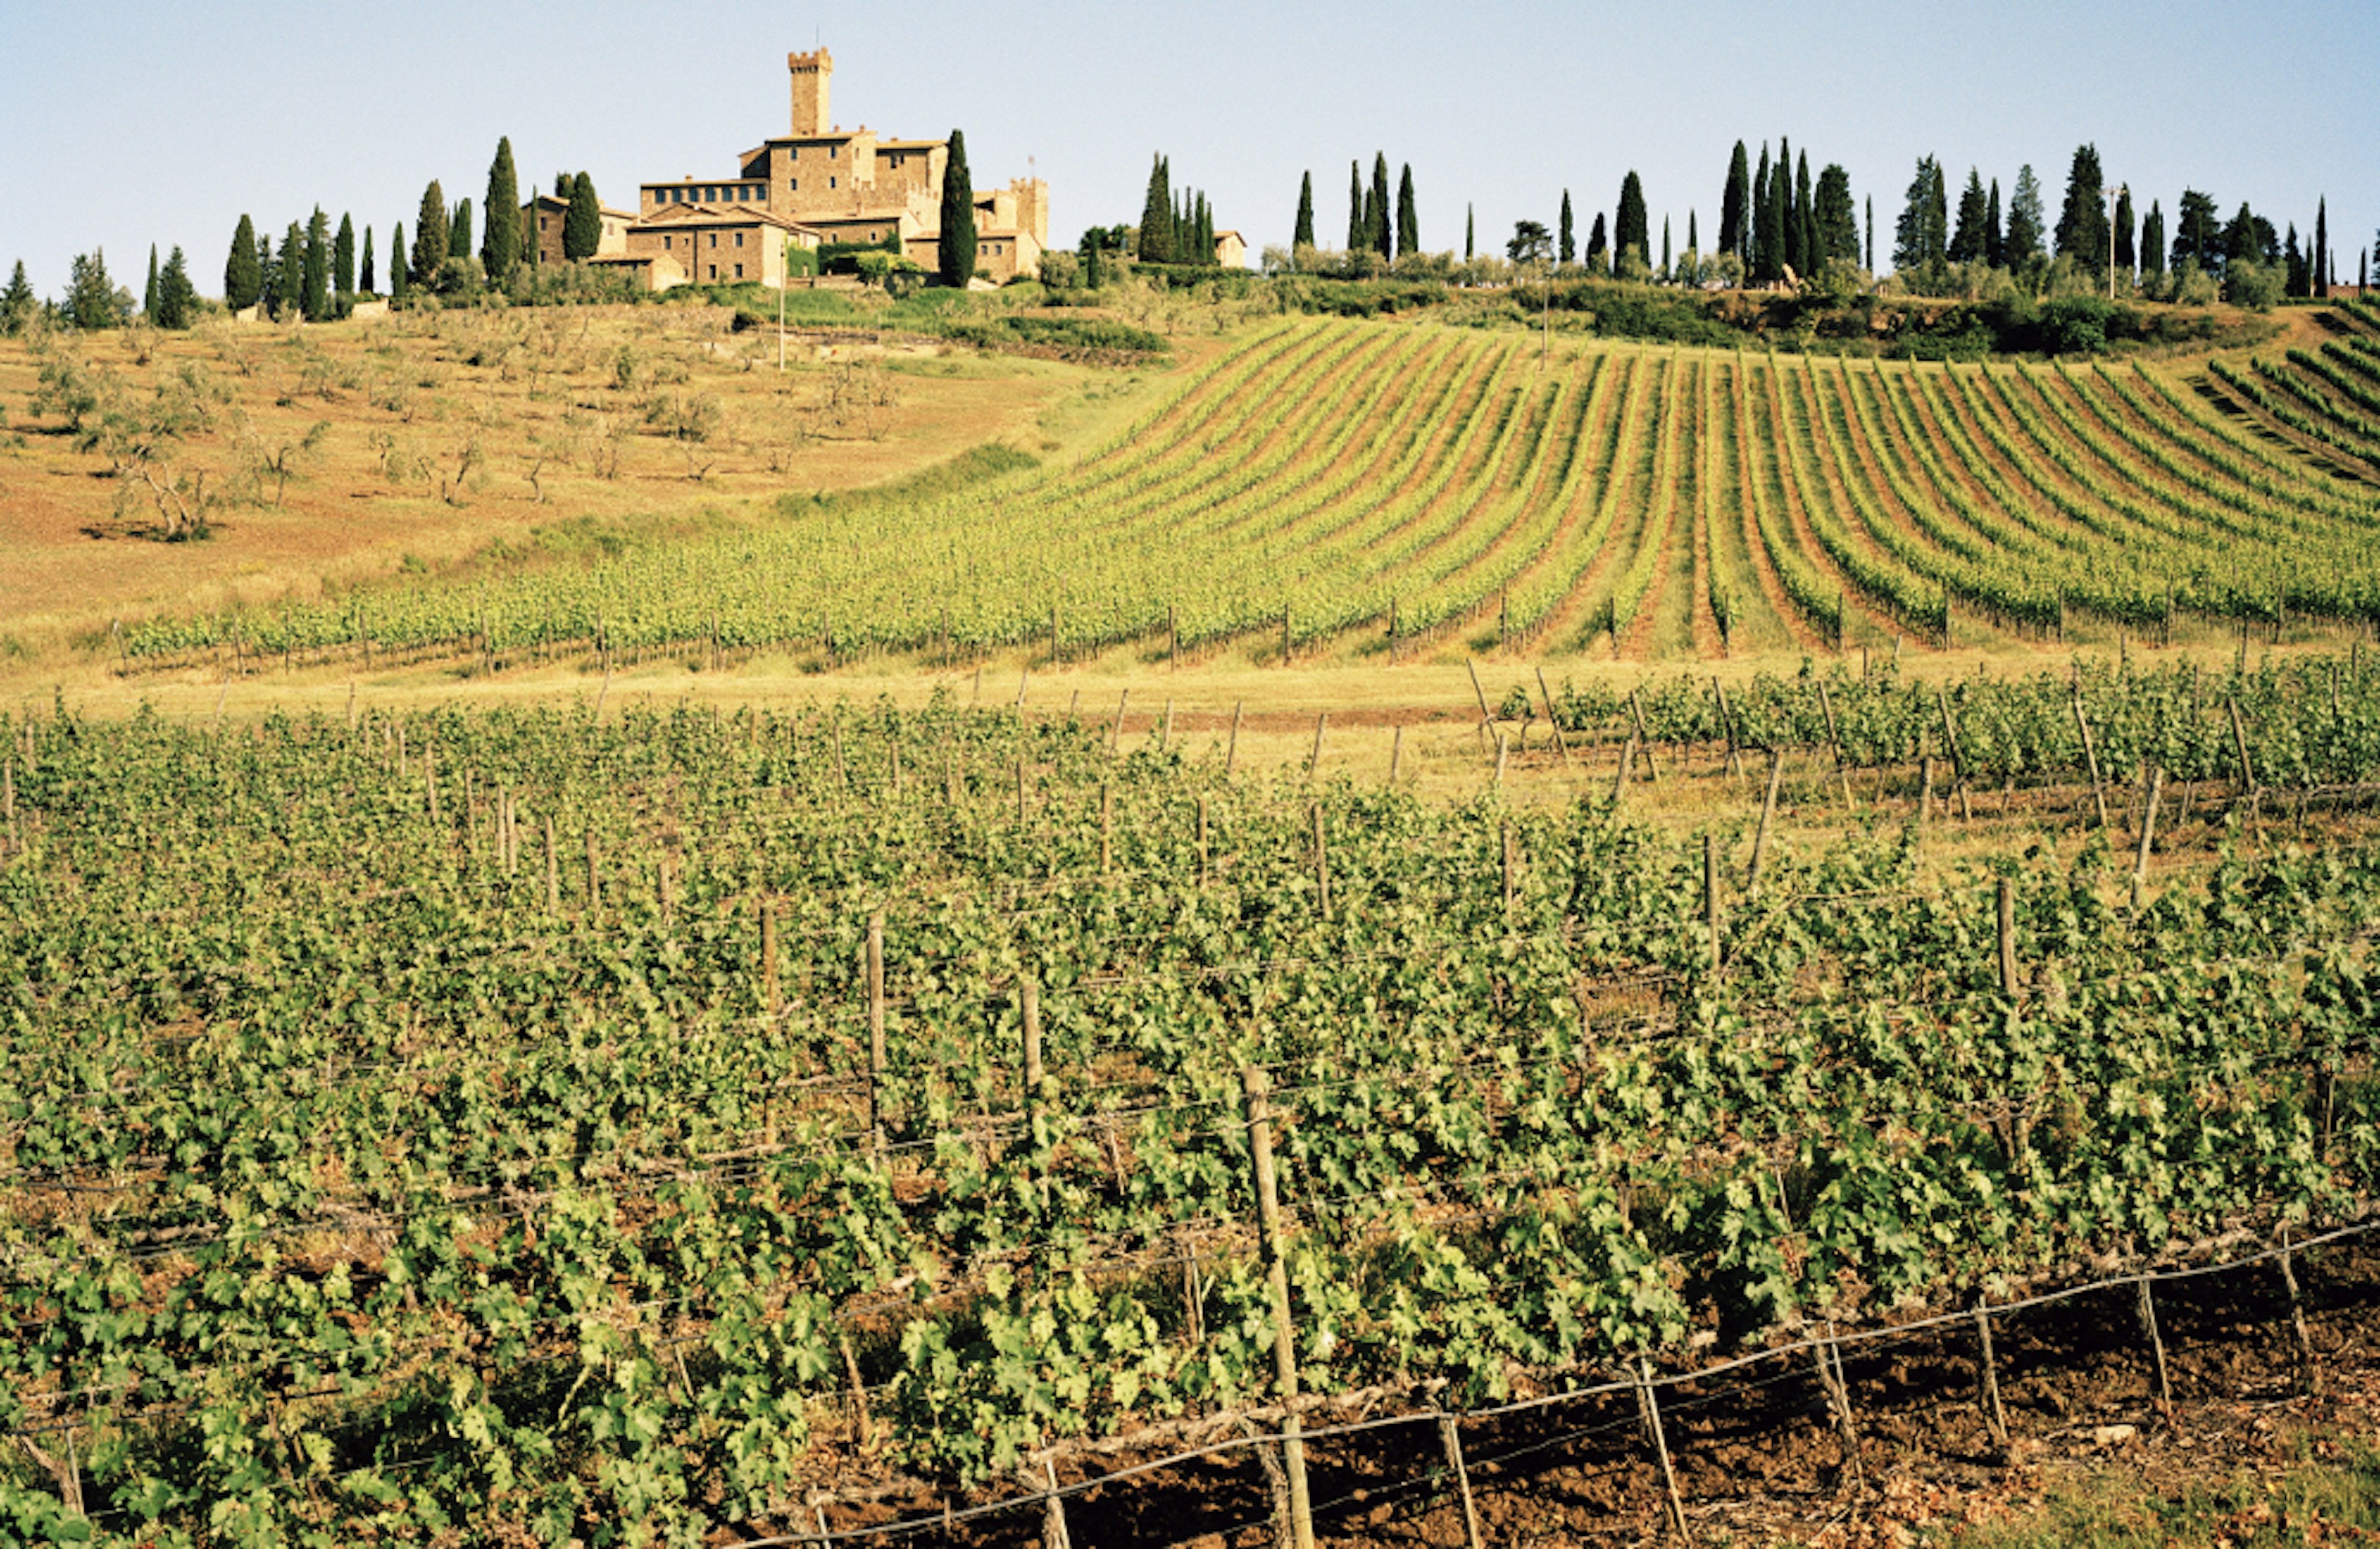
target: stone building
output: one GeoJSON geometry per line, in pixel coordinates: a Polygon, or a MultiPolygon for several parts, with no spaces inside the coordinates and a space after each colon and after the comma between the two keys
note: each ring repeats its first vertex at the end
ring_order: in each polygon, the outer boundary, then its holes
{"type": "MultiPolygon", "coordinates": [[[[940,235],[940,203],[949,142],[880,136],[866,127],[844,131],[830,115],[832,58],[825,49],[788,55],[792,104],[790,132],[738,154],[735,176],[648,182],[640,186],[638,211],[625,234],[625,251],[682,253],[683,243],[650,244],[644,238],[702,236],[688,278],[708,284],[711,263],[735,264],[735,257],[713,259],[713,240],[765,229],[782,230],[814,247],[823,243],[881,243],[896,236],[907,255],[931,269],[940,235]]],[[[976,194],[978,271],[995,281],[1036,273],[1048,241],[1048,185],[1035,176],[976,194]]],[[[772,284],[783,284],[782,262],[754,266],[748,276],[772,284]]]]}
{"type": "MultiPolygon", "coordinates": [[[[567,199],[541,193],[522,206],[525,247],[538,264],[555,265],[565,261],[562,239],[569,205],[567,199]]],[[[601,231],[596,254],[597,258],[627,251],[626,233],[637,216],[632,212],[601,205],[601,231]]]]}

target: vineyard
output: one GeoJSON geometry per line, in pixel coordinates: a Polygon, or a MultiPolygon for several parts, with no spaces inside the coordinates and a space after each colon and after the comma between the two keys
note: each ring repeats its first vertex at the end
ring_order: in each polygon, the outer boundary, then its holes
{"type": "MultiPolygon", "coordinates": [[[[666,1540],[827,1534],[897,1519],[905,1502],[1031,1503],[1115,1455],[1283,1431],[1290,1495],[1305,1499],[1298,1430],[1359,1415],[1472,1415],[1616,1384],[1658,1414],[1658,1383],[1772,1351],[1807,1351],[1855,1451],[1837,1345],[1942,1316],[1989,1342],[1988,1309],[2090,1281],[2266,1254],[2364,1221],[2380,1169],[2369,942],[2380,917],[2380,851],[2282,842],[2289,798],[2368,802],[2380,756],[2380,681],[2357,654],[2252,672],[2107,669],[1922,686],[1886,670],[1549,696],[1566,756],[1614,770],[1612,793],[1553,812],[1231,769],[1211,752],[1081,721],[954,708],[470,710],[273,719],[220,732],[152,718],[0,717],[1,1422],[50,1472],[0,1474],[0,1523],[151,1543],[666,1540]],[[1639,784],[1764,752],[1802,770],[1787,803],[1910,817],[1822,845],[1783,846],[1744,817],[1689,837],[1629,817],[1639,784]],[[1925,853],[1937,763],[1941,794],[2019,791],[2093,829],[2075,846],[2011,832],[1957,861],[1925,853]]],[[[1950,546],[2024,487],[2118,528],[2150,457],[2210,492],[2126,557],[2199,553],[2213,531],[2342,523],[2344,507],[2196,414],[2172,437],[2123,406],[2167,392],[2148,373],[1919,372],[1612,355],[1533,386],[1526,355],[1457,334],[1299,327],[1259,340],[1161,413],[1253,442],[1231,465],[1259,483],[1305,458],[1288,358],[1463,406],[1375,512],[1311,466],[1281,532],[1329,526],[1290,628],[1354,628],[1377,595],[1420,632],[1481,604],[1462,574],[1507,571],[1524,629],[1608,599],[1623,638],[1673,575],[1657,561],[1598,571],[1584,530],[1540,577],[1470,519],[1530,490],[1644,552],[1689,553],[1696,596],[1751,612],[1767,582],[1730,566],[1774,541],[1822,602],[1826,531],[1890,576],[2005,577],[1950,546]],[[1857,465],[1931,485],[1954,425],[1985,451],[1959,517],[1816,505],[1857,465]],[[2108,454],[2047,474],[2022,451],[2047,422],[2108,426],[2108,454]],[[1766,489],[1744,529],[1689,539],[1718,487],[1766,489]],[[1745,420],[1786,428],[1780,461],[1728,434],[1745,420]],[[1589,453],[1626,466],[1640,496],[1576,472],[1589,453]],[[1433,566],[1445,591],[1390,587],[1433,566]]],[[[1168,465],[1116,457],[1065,476],[1120,563],[1148,521],[1200,539],[1168,465]]],[[[666,637],[663,577],[632,566],[586,575],[589,608],[633,590],[666,637]]],[[[2219,583],[2075,565],[2114,598],[2219,583]]],[[[1187,639],[1229,632],[1221,596],[1172,604],[1187,639]]],[[[2023,531],[2060,553],[2064,511],[2023,531]]],[[[950,627],[990,633],[960,595],[950,627]]]]}
{"type": "Polygon", "coordinates": [[[125,668],[466,660],[490,671],[558,657],[720,663],[762,648],[819,652],[830,663],[886,652],[959,661],[1002,650],[1059,662],[1121,647],[1176,660],[1228,649],[1271,660],[1334,651],[1391,661],[1454,645],[1654,659],[1894,640],[1981,646],[2057,640],[2070,627],[2170,638],[2174,630],[2380,622],[2380,493],[2346,472],[2380,454],[2380,314],[2357,303],[2336,309],[2339,336],[2317,351],[2192,374],[2151,363],[1925,365],[1568,344],[1546,359],[1524,335],[1438,325],[1278,320],[1246,329],[1100,447],[1052,462],[991,453],[957,493],[781,499],[766,522],[688,542],[633,544],[586,562],[501,571],[469,584],[400,581],[320,602],[136,623],[110,645],[125,668]]]}

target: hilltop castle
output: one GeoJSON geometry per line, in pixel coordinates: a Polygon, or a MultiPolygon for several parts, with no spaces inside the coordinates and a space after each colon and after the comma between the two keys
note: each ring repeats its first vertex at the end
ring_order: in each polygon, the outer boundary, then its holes
{"type": "MultiPolygon", "coordinates": [[[[782,286],[785,242],[812,248],[827,242],[880,243],[897,234],[904,252],[930,268],[940,235],[940,207],[949,141],[880,137],[865,127],[846,131],[831,120],[832,56],[822,49],[788,54],[792,106],[790,132],[739,154],[735,177],[643,183],[634,216],[605,220],[605,242],[593,261],[631,268],[649,288],[749,280],[782,286]]],[[[1037,274],[1048,237],[1048,185],[1033,176],[975,196],[978,269],[995,282],[1037,274]]],[[[560,220],[532,207],[530,237],[543,248],[547,215],[558,260],[560,220]]]]}

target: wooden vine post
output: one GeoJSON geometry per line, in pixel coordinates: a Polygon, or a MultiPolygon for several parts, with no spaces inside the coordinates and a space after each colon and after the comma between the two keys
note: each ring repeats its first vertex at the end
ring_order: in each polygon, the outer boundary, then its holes
{"type": "Polygon", "coordinates": [[[2170,1424],[2173,1421],[2173,1399],[2165,1349],[2156,1320],[2152,1286],[2153,1277],[2143,1272],[2136,1280],[2138,1314],[2153,1352],[2156,1387],[2155,1400],[2159,1412],[2170,1424]]]}
{"type": "Polygon", "coordinates": [[[761,937],[760,948],[762,1000],[769,1024],[772,1029],[780,1023],[783,1008],[780,966],[777,910],[773,900],[764,898],[759,904],[761,937]]]}
{"type": "Polygon", "coordinates": [[[2018,965],[2015,952],[2013,885],[2010,878],[2002,876],[1998,881],[1996,889],[1998,957],[1998,974],[2002,994],[2013,1003],[2019,994],[2018,965]]]}
{"type": "Polygon", "coordinates": [[[2304,1316],[2300,1289],[2293,1268],[2289,1228],[2285,1223],[2280,1230],[2277,1264],[2289,1301],[2299,1361],[2301,1389],[2309,1396],[2319,1395],[2322,1390],[2320,1376],[2304,1316]]]}
{"type": "Polygon", "coordinates": [[[2103,829],[2110,826],[2102,781],[2089,722],[2078,691],[2070,696],[2070,703],[2080,734],[2095,808],[2098,826],[2103,829]]]}
{"type": "MultiPolygon", "coordinates": [[[[1038,981],[1028,974],[1020,980],[1020,1005],[1024,1102],[1029,1141],[1037,1158],[1046,1154],[1050,1142],[1043,1103],[1044,1072],[1038,981]]],[[[1050,1183],[1046,1170],[1038,1160],[1034,1167],[1041,1208],[1046,1215],[1049,1208],[1050,1183]]]]}
{"type": "Polygon", "coordinates": [[[884,914],[880,911],[870,915],[866,944],[866,970],[869,1042],[869,1122],[873,1146],[880,1156],[885,1149],[886,1016],[884,969],[884,914]]]}
{"type": "Polygon", "coordinates": [[[1206,885],[1209,873],[1209,851],[1208,798],[1203,793],[1196,800],[1196,836],[1198,884],[1202,887],[1206,885]]]}
{"type": "Polygon", "coordinates": [[[1227,744],[1224,772],[1228,777],[1235,771],[1236,750],[1244,708],[1244,701],[1235,701],[1227,744]]]}
{"type": "Polygon", "coordinates": [[[1641,696],[1638,690],[1631,689],[1630,704],[1633,726],[1633,741],[1631,747],[1642,756],[1652,782],[1658,785],[1660,781],[1660,771],[1652,749],[1652,741],[1646,729],[1641,707],[1641,696]]]}
{"type": "Polygon", "coordinates": [[[1830,750],[1839,778],[1846,809],[1852,808],[1854,802],[1838,724],[1826,684],[1822,679],[1817,684],[1820,704],[1827,726],[1830,750]]]}
{"type": "Polygon", "coordinates": [[[1997,1376],[1997,1366],[1987,1303],[1979,1296],[1974,1312],[1981,1358],[1978,1365],[1979,1406],[1987,1427],[2006,1463],[2013,1460],[2010,1440],[1997,1376]]]}
{"type": "Polygon", "coordinates": [[[1704,841],[1704,913],[1709,948],[1709,963],[1715,974],[1722,962],[1718,849],[1715,835],[1706,832],[1704,841]]]}
{"type": "Polygon", "coordinates": [[[1330,884],[1324,818],[1321,804],[1317,802],[1311,807],[1314,861],[1318,892],[1318,916],[1327,923],[1330,917],[1330,884]]]}
{"type": "Polygon", "coordinates": [[[1466,1549],[1482,1549],[1483,1541],[1462,1446],[1458,1422],[1453,1415],[1441,1411],[1437,1415],[1437,1428],[1449,1471],[1455,1482],[1463,1516],[1466,1549]]]}
{"type": "Polygon", "coordinates": [[[1328,711],[1318,713],[1313,744],[1306,771],[1309,781],[1318,778],[1318,769],[1328,721],[1328,711]]]}
{"type": "Polygon", "coordinates": [[[1781,783],[1782,748],[1772,748],[1765,795],[1748,870],[1746,888],[1748,892],[1757,889],[1781,783]]]}
{"type": "Polygon", "coordinates": [[[1099,847],[1099,870],[1103,876],[1112,871],[1113,807],[1113,788],[1111,782],[1102,781],[1100,788],[1099,847]]]}
{"type": "Polygon", "coordinates": [[[2257,793],[2253,771],[2244,731],[2244,724],[2235,697],[2227,700],[2227,708],[2233,736],[2242,794],[2251,804],[2252,821],[2254,812],[2257,793]]]}
{"type": "Polygon", "coordinates": [[[1566,741],[1556,712],[1556,706],[1546,682],[1542,667],[1535,670],[1552,740],[1561,761],[1566,765],[1571,761],[1566,741]]]}
{"type": "Polygon", "coordinates": [[[2139,836],[2135,868],[2131,883],[2131,905],[2138,910],[2146,885],[2148,868],[2164,777],[2161,766],[2152,765],[2149,783],[2139,836]]]}
{"type": "Polygon", "coordinates": [[[560,890],[557,844],[552,817],[547,817],[543,821],[546,898],[546,909],[549,915],[558,915],[560,912],[560,890]]]}
{"type": "Polygon", "coordinates": [[[1277,1195],[1267,1077],[1257,1066],[1243,1065],[1242,1074],[1261,1230],[1274,1325],[1274,1353],[1279,1395],[1285,1411],[1281,1423],[1283,1461],[1288,1478],[1292,1539],[1296,1549],[1312,1549],[1315,1543],[1297,1401],[1299,1382],[1287,1272],[1285,1239],[1277,1195]]]}
{"type": "Polygon", "coordinates": [[[1646,1432],[1655,1448],[1662,1474],[1670,1526],[1681,1541],[1689,1537],[1682,1503],[1659,1410],[1649,1354],[1640,1353],[1637,1373],[1637,1393],[1646,1432]]]}
{"type": "Polygon", "coordinates": [[[1399,779],[1401,770],[1402,729],[1400,724],[1392,729],[1392,745],[1388,775],[1388,784],[1393,789],[1399,779]]]}

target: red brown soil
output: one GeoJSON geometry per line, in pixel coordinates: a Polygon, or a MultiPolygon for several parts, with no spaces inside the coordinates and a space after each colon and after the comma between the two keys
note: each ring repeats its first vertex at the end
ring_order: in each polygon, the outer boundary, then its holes
{"type": "MultiPolygon", "coordinates": [[[[2150,1490],[2289,1460],[2299,1437],[2368,1434],[2380,1412],[2380,1247],[2362,1238],[2299,1261],[2322,1396],[2301,1395],[2280,1278],[2270,1265],[2157,1286],[2156,1309],[2176,1399],[2169,1418],[2154,1402],[2155,1374],[2130,1289],[2100,1291],[1995,1321],[1995,1348],[2015,1459],[2004,1459],[1987,1434],[1977,1401],[1976,1342],[1964,1325],[1844,1350],[1865,1485],[1853,1480],[1806,1354],[1662,1390],[1661,1414],[1688,1519],[1696,1535],[1845,1547],[1903,1543],[1912,1525],[1988,1521],[2038,1506],[2046,1486],[2085,1469],[2128,1469],[2150,1490]]],[[[1660,1472],[1631,1398],[1621,1394],[1463,1424],[1462,1443],[1485,1543],[1499,1544],[1654,1544],[1668,1532],[1660,1472]]],[[[1318,1542],[1369,1549],[1465,1543],[1461,1509],[1434,1425],[1427,1419],[1307,1444],[1318,1542]]],[[[1258,1459],[1245,1447],[1087,1490],[1065,1503],[1074,1543],[1253,1549],[1274,1543],[1272,1491],[1258,1459]]],[[[1028,1500],[1013,1510],[904,1535],[901,1543],[975,1548],[1041,1542],[1042,1512],[1028,1500]]],[[[941,1497],[832,1509],[835,1531],[939,1514],[941,1497]]],[[[1107,1462],[1109,1473],[1145,1460],[1123,1455],[1107,1462]]]]}

